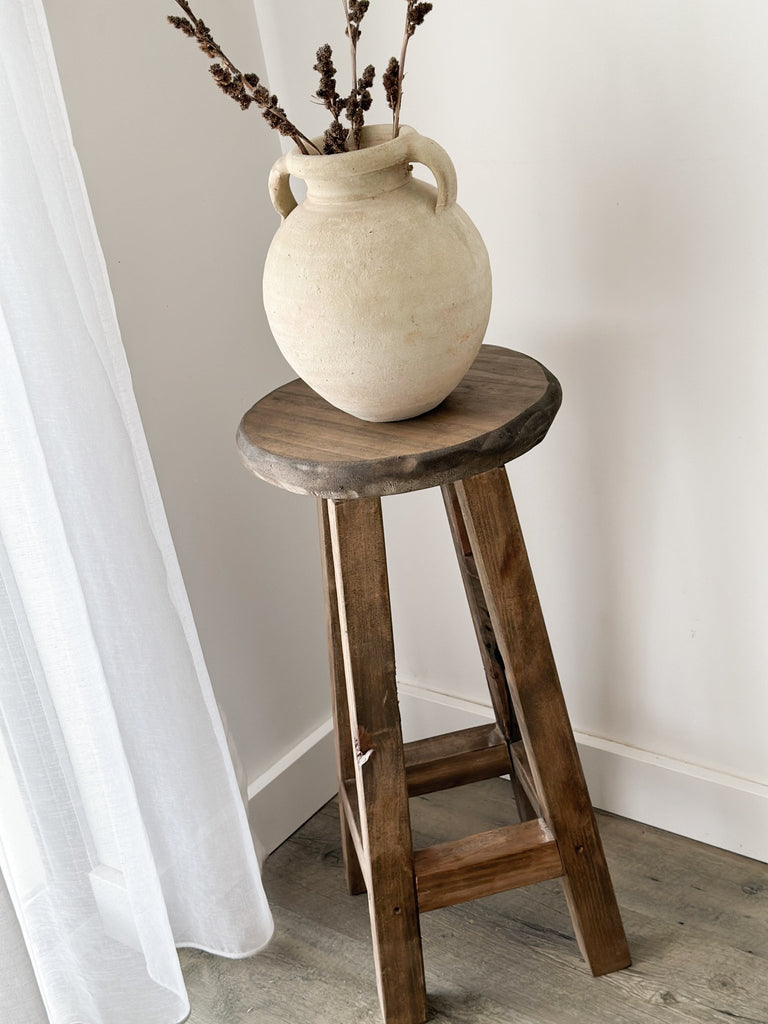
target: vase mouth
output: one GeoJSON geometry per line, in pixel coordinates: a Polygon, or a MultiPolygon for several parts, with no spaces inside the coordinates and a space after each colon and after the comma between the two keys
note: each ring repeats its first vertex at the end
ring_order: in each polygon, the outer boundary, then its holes
{"type": "MultiPolygon", "coordinates": [[[[327,177],[334,179],[346,173],[353,175],[381,170],[396,164],[409,162],[409,140],[418,135],[414,129],[406,125],[401,125],[397,138],[392,138],[392,124],[379,124],[362,127],[359,149],[336,154],[303,154],[297,149],[292,149],[285,157],[289,173],[302,178],[309,175],[315,180],[321,180],[327,177]]],[[[322,151],[323,140],[322,136],[311,140],[322,151]]]]}

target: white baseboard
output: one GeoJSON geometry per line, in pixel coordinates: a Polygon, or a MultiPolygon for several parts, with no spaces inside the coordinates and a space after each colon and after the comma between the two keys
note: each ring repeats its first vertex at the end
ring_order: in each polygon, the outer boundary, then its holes
{"type": "MultiPolygon", "coordinates": [[[[640,822],[763,861],[768,861],[768,786],[576,731],[576,739],[594,806],[640,822]]],[[[248,787],[249,814],[255,834],[269,854],[336,793],[333,745],[333,726],[330,718],[248,787]]],[[[482,724],[492,719],[491,708],[401,681],[399,688],[404,739],[411,740],[482,724]]]]}
{"type": "Polygon", "coordinates": [[[293,748],[267,771],[254,780],[248,787],[248,816],[257,846],[262,846],[265,855],[273,851],[337,792],[334,751],[333,722],[330,718],[293,748]]]}
{"type": "Polygon", "coordinates": [[[589,735],[576,733],[578,747],[594,805],[602,809],[727,850],[763,861],[768,861],[768,786],[755,782],[589,735]]]}
{"type": "MultiPolygon", "coordinates": [[[[768,861],[768,786],[576,731],[575,736],[593,803],[598,808],[709,844],[763,861],[768,861]]],[[[490,707],[466,701],[418,686],[400,683],[400,703],[405,739],[414,739],[435,733],[454,730],[481,724],[493,719],[490,707]]]]}

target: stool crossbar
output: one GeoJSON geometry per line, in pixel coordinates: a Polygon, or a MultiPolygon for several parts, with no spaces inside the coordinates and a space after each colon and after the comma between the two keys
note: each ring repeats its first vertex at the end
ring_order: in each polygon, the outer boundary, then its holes
{"type": "Polygon", "coordinates": [[[555,878],[562,880],[578,946],[595,976],[629,966],[630,955],[551,650],[505,466],[543,439],[560,405],[560,388],[553,376],[534,360],[506,349],[485,345],[465,380],[436,411],[403,423],[368,424],[331,407],[297,380],[259,401],[242,420],[238,440],[245,462],[256,475],[286,489],[317,496],[318,502],[338,774],[342,848],[348,892],[368,894],[375,966],[382,1014],[386,1024],[423,1024],[428,1014],[419,921],[420,913],[555,878]],[[403,744],[399,712],[381,496],[431,486],[441,489],[495,716],[495,723],[403,744]],[[421,850],[413,850],[408,797],[506,775],[511,777],[520,822],[421,850]]]}

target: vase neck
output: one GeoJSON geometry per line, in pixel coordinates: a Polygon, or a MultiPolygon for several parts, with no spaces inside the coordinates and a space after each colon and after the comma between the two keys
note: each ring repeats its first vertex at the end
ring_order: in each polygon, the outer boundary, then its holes
{"type": "Polygon", "coordinates": [[[403,160],[389,166],[371,171],[330,176],[325,174],[316,176],[307,173],[305,180],[307,187],[307,201],[325,204],[342,203],[365,199],[373,199],[401,188],[408,182],[411,176],[411,166],[407,161],[403,160]]]}

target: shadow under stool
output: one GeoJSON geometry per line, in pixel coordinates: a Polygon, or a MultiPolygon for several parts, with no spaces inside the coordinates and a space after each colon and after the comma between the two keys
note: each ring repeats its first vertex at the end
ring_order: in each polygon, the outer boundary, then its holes
{"type": "Polygon", "coordinates": [[[259,477],[279,487],[318,498],[334,711],[342,841],[347,884],[351,894],[367,891],[379,996],[385,1024],[423,1024],[427,1015],[419,913],[561,876],[580,951],[596,976],[630,965],[628,947],[554,662],[504,464],[541,442],[559,409],[561,393],[557,380],[534,359],[507,349],[485,345],[461,385],[436,410],[412,420],[368,424],[330,406],[299,379],[279,388],[254,405],[239,424],[238,443],[246,465],[259,477]],[[496,719],[495,723],[404,744],[399,716],[381,497],[436,486],[441,487],[496,719]],[[512,778],[521,823],[415,851],[412,845],[408,797],[504,775],[512,778]]]}

